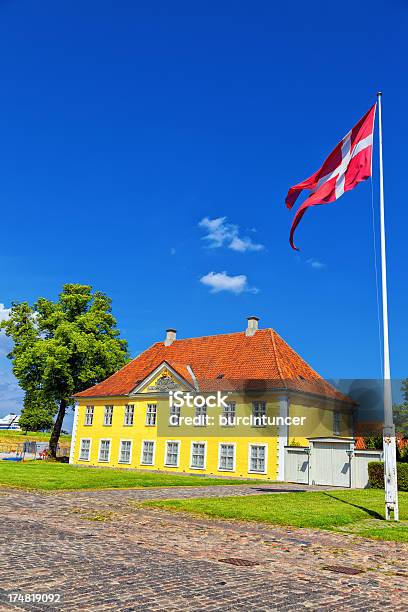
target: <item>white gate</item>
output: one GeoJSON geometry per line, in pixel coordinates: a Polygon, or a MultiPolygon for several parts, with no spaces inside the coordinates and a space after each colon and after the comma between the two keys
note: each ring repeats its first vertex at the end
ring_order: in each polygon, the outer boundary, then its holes
{"type": "Polygon", "coordinates": [[[354,444],[352,439],[322,438],[310,439],[311,448],[310,467],[310,480],[311,484],[336,486],[343,487],[351,487],[351,457],[354,444]]]}
{"type": "Polygon", "coordinates": [[[285,481],[303,484],[309,484],[309,447],[285,447],[285,481]]]}
{"type": "Polygon", "coordinates": [[[383,460],[382,451],[366,450],[354,450],[354,438],[309,438],[310,447],[285,447],[284,472],[284,481],[302,484],[325,485],[343,487],[364,488],[368,487],[368,462],[383,460]]]}

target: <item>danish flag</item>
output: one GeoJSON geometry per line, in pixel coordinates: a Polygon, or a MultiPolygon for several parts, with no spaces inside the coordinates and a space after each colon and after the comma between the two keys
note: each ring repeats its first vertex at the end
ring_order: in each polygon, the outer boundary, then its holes
{"type": "Polygon", "coordinates": [[[372,150],[374,123],[376,103],[369,110],[332,151],[319,170],[306,180],[290,188],[286,200],[286,206],[291,209],[301,192],[305,189],[311,191],[311,195],[302,203],[294,217],[290,233],[290,244],[294,250],[299,250],[294,244],[293,239],[294,233],[299,223],[309,206],[323,205],[335,201],[343,195],[345,191],[351,190],[359,183],[370,177],[372,173],[372,150]]]}

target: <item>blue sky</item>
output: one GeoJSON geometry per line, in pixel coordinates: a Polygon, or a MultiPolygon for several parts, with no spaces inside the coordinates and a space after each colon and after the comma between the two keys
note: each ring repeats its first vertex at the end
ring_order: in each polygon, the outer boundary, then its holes
{"type": "MultiPolygon", "coordinates": [[[[361,185],[334,204],[308,211],[295,235],[302,252],[295,254],[287,244],[292,214],[283,205],[288,188],[316,170],[329,152],[375,101],[376,90],[383,89],[385,179],[388,243],[391,353],[393,377],[408,376],[406,364],[408,294],[405,190],[407,125],[406,118],[407,5],[403,0],[331,3],[211,2],[110,2],[102,1],[18,2],[0,1],[0,195],[2,238],[0,249],[0,301],[7,310],[12,301],[34,301],[39,295],[55,299],[64,282],[84,282],[111,295],[119,326],[134,355],[164,336],[166,327],[176,326],[180,338],[243,330],[246,315],[258,314],[262,326],[273,327],[324,376],[333,378],[379,377],[380,369],[373,249],[370,182],[361,185]]],[[[0,414],[19,407],[19,393],[5,356],[6,340],[0,337],[0,414]]],[[[378,149],[374,151],[374,204],[378,212],[378,149]]]]}

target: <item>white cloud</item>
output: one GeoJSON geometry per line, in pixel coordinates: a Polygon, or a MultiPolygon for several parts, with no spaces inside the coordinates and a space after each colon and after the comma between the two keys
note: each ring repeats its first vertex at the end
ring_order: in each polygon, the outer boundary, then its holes
{"type": "Polygon", "coordinates": [[[263,245],[257,243],[253,243],[250,238],[246,237],[242,239],[237,236],[234,237],[229,245],[230,249],[241,252],[244,252],[248,250],[255,251],[259,251],[264,249],[263,245]]]}
{"type": "Polygon", "coordinates": [[[5,308],[4,304],[2,303],[0,303],[0,321],[6,320],[8,317],[11,311],[11,309],[5,308]]]}
{"type": "Polygon", "coordinates": [[[246,236],[241,237],[239,234],[240,230],[238,225],[227,222],[227,217],[220,217],[213,219],[206,217],[199,222],[199,226],[207,231],[208,233],[202,238],[207,241],[210,248],[219,248],[223,246],[239,252],[254,251],[259,251],[264,249],[264,245],[253,242],[251,238],[246,236]]]}
{"type": "MultiPolygon", "coordinates": [[[[0,332],[0,355],[6,354],[11,350],[11,346],[12,342],[5,334],[2,329],[0,332]]],[[[9,316],[11,309],[5,308],[4,304],[0,302],[0,322],[6,320],[9,316]]]]}
{"type": "Polygon", "coordinates": [[[318,260],[311,258],[306,261],[307,265],[308,263],[312,268],[317,269],[323,269],[327,267],[328,266],[324,263],[318,260]]]}
{"type": "Polygon", "coordinates": [[[199,280],[201,283],[211,288],[211,293],[218,293],[222,291],[226,291],[237,294],[248,292],[257,293],[258,289],[249,287],[248,284],[246,275],[229,276],[227,272],[210,272],[199,280]]]}

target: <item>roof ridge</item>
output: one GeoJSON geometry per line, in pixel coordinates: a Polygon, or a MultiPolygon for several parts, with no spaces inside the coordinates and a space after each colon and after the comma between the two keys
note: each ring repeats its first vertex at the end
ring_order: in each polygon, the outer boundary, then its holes
{"type": "Polygon", "coordinates": [[[306,364],[309,369],[319,378],[323,380],[325,380],[309,363],[309,362],[304,359],[297,351],[276,332],[275,333],[279,338],[282,342],[284,342],[295,355],[306,364]]]}
{"type": "MultiPolygon", "coordinates": [[[[245,330],[243,331],[226,333],[212,334],[201,336],[195,336],[187,338],[179,338],[173,341],[172,345],[178,342],[182,341],[199,339],[210,338],[218,337],[223,336],[223,337],[228,336],[245,335],[245,330]]],[[[274,331],[273,328],[262,328],[258,329],[256,333],[261,332],[274,331]]],[[[154,347],[156,344],[161,345],[165,342],[160,341],[153,344],[154,347]]]]}
{"type": "Polygon", "coordinates": [[[275,340],[275,336],[276,332],[270,328],[269,329],[270,335],[274,351],[274,353],[276,364],[281,380],[284,381],[284,379],[282,371],[279,360],[278,359],[277,348],[275,340]]]}

